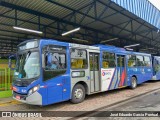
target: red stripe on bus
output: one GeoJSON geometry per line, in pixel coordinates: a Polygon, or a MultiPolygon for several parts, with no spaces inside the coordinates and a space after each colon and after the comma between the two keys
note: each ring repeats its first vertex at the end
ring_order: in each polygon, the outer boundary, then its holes
{"type": "Polygon", "coordinates": [[[121,80],[119,86],[123,86],[125,78],[125,71],[124,69],[121,76],[121,80]]]}

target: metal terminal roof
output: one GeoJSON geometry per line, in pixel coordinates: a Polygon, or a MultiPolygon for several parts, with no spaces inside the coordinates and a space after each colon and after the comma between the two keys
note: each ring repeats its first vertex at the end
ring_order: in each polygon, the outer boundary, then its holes
{"type": "Polygon", "coordinates": [[[148,0],[0,0],[0,42],[4,42],[0,46],[0,55],[7,55],[12,52],[14,52],[17,44],[25,40],[35,38],[41,38],[56,39],[61,41],[65,41],[73,43],[90,44],[98,44],[103,41],[110,39],[118,38],[117,40],[105,42],[102,44],[107,44],[114,45],[118,47],[124,47],[122,46],[138,43],[142,44],[138,47],[137,46],[135,50],[144,49],[151,47],[155,49],[147,49],[147,52],[153,52],[158,54],[160,47],[160,33],[157,32],[160,28],[160,11],[153,6],[148,0]],[[33,34],[33,33],[24,32],[13,29],[13,26],[17,26],[35,30],[43,31],[42,35],[33,34]],[[65,36],[60,35],[65,32],[73,29],[81,26],[81,30],[72,34],[65,36]],[[82,42],[77,39],[82,39],[82,42]],[[76,38],[76,40],[72,38],[76,38]]]}

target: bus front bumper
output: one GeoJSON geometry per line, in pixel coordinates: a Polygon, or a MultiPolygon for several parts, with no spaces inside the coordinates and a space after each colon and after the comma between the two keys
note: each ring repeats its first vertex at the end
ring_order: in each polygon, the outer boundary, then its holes
{"type": "Polygon", "coordinates": [[[29,95],[18,94],[20,93],[13,92],[13,99],[14,99],[20,102],[29,104],[34,105],[42,105],[42,97],[40,93],[36,92],[35,92],[32,94],[28,96],[29,95]]]}

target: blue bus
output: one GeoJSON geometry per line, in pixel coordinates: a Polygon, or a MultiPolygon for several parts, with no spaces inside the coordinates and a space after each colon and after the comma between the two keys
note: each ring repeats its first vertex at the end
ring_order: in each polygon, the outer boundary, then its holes
{"type": "MultiPolygon", "coordinates": [[[[86,95],[97,93],[124,87],[129,86],[133,89],[137,87],[137,84],[140,84],[148,80],[152,79],[153,74],[152,65],[152,59],[150,54],[127,51],[125,49],[112,46],[102,45],[96,45],[92,46],[70,43],[62,42],[54,40],[46,39],[41,39],[39,40],[33,40],[25,41],[18,45],[18,48],[16,56],[16,67],[12,69],[14,69],[14,77],[12,86],[13,94],[13,98],[19,101],[29,104],[42,106],[64,101],[70,100],[74,103],[79,103],[84,100],[86,95]]],[[[9,66],[12,66],[12,62],[13,56],[9,60],[9,66]]]]}

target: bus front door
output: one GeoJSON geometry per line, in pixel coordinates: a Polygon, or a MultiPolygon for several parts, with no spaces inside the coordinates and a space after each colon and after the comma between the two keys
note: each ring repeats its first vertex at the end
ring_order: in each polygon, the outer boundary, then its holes
{"type": "Polygon", "coordinates": [[[118,74],[117,78],[118,79],[117,82],[118,80],[117,85],[116,87],[119,87],[126,86],[127,82],[126,84],[126,72],[125,59],[125,55],[117,55],[117,76],[118,74]]]}
{"type": "Polygon", "coordinates": [[[99,69],[99,53],[89,53],[89,57],[90,69],[90,91],[91,93],[96,92],[100,90],[100,83],[99,72],[100,74],[99,69]]]}

